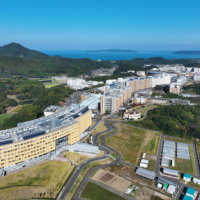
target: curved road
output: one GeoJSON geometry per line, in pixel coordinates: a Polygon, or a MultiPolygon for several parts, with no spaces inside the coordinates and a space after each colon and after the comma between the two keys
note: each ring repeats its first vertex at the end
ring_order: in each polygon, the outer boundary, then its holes
{"type": "MultiPolygon", "coordinates": [[[[95,168],[92,168],[95,170],[99,168],[101,168],[114,165],[121,162],[121,157],[120,153],[115,150],[111,148],[106,145],[105,138],[110,136],[116,134],[118,130],[116,129],[118,128],[114,127],[115,129],[114,133],[112,133],[102,138],[103,145],[105,145],[105,147],[99,144],[98,139],[98,137],[102,134],[109,132],[113,129],[112,128],[108,123],[110,122],[106,121],[104,123],[107,128],[107,130],[106,131],[97,133],[93,138],[94,145],[99,146],[99,149],[104,151],[105,153],[103,156],[99,157],[92,158],[81,163],[73,172],[69,179],[66,183],[62,190],[57,199],[60,200],[64,200],[68,197],[67,196],[71,190],[81,172],[86,165],[94,161],[100,160],[108,158],[111,154],[110,150],[114,151],[117,155],[117,159],[114,162],[107,165],[103,165],[95,168]]],[[[93,170],[89,170],[87,174],[90,172],[93,170]]],[[[78,190],[77,191],[75,195],[77,194],[78,190]]],[[[74,197],[73,199],[75,199],[74,197]]]]}
{"type": "MultiPolygon", "coordinates": [[[[95,167],[89,170],[83,179],[75,194],[72,199],[77,200],[81,200],[80,195],[84,187],[88,181],[91,181],[90,177],[92,173],[96,170],[121,163],[125,164],[134,168],[138,167],[134,165],[124,161],[122,161],[120,153],[114,149],[113,149],[106,144],[106,138],[116,134],[118,131],[114,124],[120,122],[112,121],[104,121],[104,124],[107,128],[107,130],[103,132],[100,132],[93,136],[93,144],[99,147],[99,149],[104,151],[105,153],[103,156],[89,159],[82,163],[75,169],[67,182],[63,188],[58,198],[56,199],[60,200],[64,200],[66,199],[68,194],[71,190],[82,170],[87,164],[92,162],[95,161],[108,158],[110,155],[111,157],[111,151],[115,152],[117,156],[117,159],[112,163],[95,167]],[[102,142],[103,146],[99,144],[99,143],[98,139],[100,135],[110,132],[112,130],[112,126],[115,129],[114,132],[109,134],[102,137],[102,142]],[[110,127],[109,123],[113,123],[110,127]]],[[[163,176],[159,174],[159,167],[160,157],[163,139],[163,134],[161,134],[160,142],[159,147],[157,160],[155,170],[156,176],[164,178],[170,181],[175,182],[179,185],[181,186],[179,193],[175,199],[179,199],[184,187],[188,187],[187,185],[183,183],[178,180],[168,177],[162,177],[163,176]]],[[[113,192],[129,200],[134,200],[134,198],[127,196],[129,195],[122,196],[125,195],[117,191],[113,192]]],[[[191,186],[189,187],[193,188],[199,192],[200,192],[200,190],[191,186]]],[[[110,187],[106,186],[107,188],[105,189],[110,190],[110,187]]],[[[149,129],[144,129],[147,130],[149,129]]]]}

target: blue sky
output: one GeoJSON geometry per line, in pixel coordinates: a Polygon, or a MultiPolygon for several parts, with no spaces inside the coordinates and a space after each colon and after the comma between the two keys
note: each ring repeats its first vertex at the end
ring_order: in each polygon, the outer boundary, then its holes
{"type": "Polygon", "coordinates": [[[43,50],[74,50],[97,49],[120,48],[124,49],[145,50],[200,50],[200,0],[0,0],[0,47],[13,41],[32,49],[43,50]]]}

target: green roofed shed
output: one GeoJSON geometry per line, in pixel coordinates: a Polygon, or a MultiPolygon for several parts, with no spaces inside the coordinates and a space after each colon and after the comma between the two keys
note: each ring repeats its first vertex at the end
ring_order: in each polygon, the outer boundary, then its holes
{"type": "Polygon", "coordinates": [[[163,189],[167,189],[168,185],[166,184],[164,184],[163,189]]]}

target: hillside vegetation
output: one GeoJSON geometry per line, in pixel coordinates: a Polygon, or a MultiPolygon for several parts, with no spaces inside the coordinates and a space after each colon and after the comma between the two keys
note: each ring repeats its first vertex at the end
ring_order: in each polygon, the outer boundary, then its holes
{"type": "Polygon", "coordinates": [[[49,89],[45,89],[43,84],[39,81],[31,81],[27,79],[4,79],[0,81],[0,101],[1,99],[0,108],[0,114],[5,113],[8,106],[15,106],[19,103],[15,100],[7,97],[9,95],[15,95],[17,99],[21,105],[28,100],[32,100],[32,104],[25,106],[16,114],[7,119],[5,119],[4,123],[0,125],[0,129],[5,129],[15,127],[18,123],[34,119],[43,116],[43,110],[47,107],[51,105],[59,105],[59,101],[65,102],[65,98],[66,98],[75,91],[69,88],[66,88],[62,85],[57,86],[49,89]]]}
{"type": "Polygon", "coordinates": [[[0,47],[0,56],[6,55],[7,56],[17,57],[28,58],[39,56],[43,57],[47,57],[49,56],[45,54],[38,51],[28,49],[17,43],[13,43],[15,42],[9,44],[7,45],[2,46],[4,47],[0,47]]]}
{"type": "Polygon", "coordinates": [[[172,136],[180,137],[185,138],[200,138],[200,105],[195,106],[181,105],[173,105],[169,106],[161,106],[152,110],[148,111],[147,118],[142,121],[138,122],[136,122],[137,125],[150,129],[158,130],[163,131],[165,135],[166,134],[172,136]]]}
{"type": "Polygon", "coordinates": [[[82,75],[89,74],[92,70],[102,68],[109,68],[113,65],[108,61],[104,61],[100,62],[85,58],[81,59],[64,58],[60,56],[49,56],[43,53],[36,51],[28,49],[19,44],[11,43],[0,48],[0,77],[11,77],[15,75],[34,78],[37,77],[41,78],[51,76],[62,74],[66,74],[69,76],[77,76],[82,75]]]}

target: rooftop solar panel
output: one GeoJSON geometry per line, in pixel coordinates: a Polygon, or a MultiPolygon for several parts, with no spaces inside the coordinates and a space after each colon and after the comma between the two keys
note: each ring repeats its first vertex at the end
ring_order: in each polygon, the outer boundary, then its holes
{"type": "Polygon", "coordinates": [[[0,146],[7,145],[8,144],[12,144],[14,142],[11,140],[6,140],[8,141],[4,141],[0,142],[0,146]]]}
{"type": "Polygon", "coordinates": [[[42,132],[38,132],[33,134],[27,135],[22,138],[25,140],[30,139],[36,137],[46,134],[45,133],[43,130],[42,132]]]}

